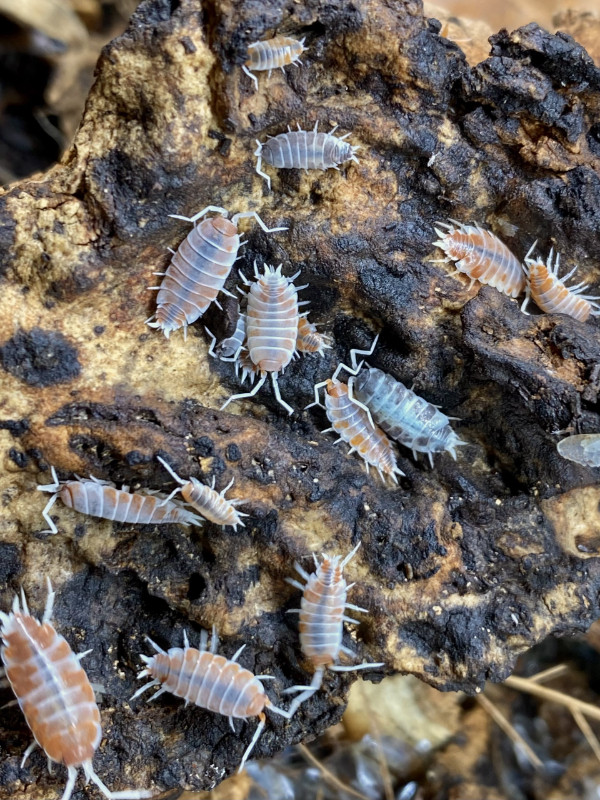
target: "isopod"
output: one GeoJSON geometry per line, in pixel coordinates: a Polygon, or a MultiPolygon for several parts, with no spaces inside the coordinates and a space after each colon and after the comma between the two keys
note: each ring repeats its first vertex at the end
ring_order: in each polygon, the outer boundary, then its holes
{"type": "Polygon", "coordinates": [[[360,146],[353,146],[345,140],[349,133],[339,138],[333,135],[338,126],[334,127],[329,133],[318,133],[318,120],[312,131],[302,131],[298,125],[298,131],[292,131],[289,127],[287,132],[268,138],[264,144],[257,140],[257,149],[254,153],[257,157],[256,172],[266,179],[270,191],[271,186],[270,177],[261,171],[262,161],[276,168],[293,169],[313,169],[326,170],[330,168],[339,169],[339,165],[349,160],[359,163],[355,155],[360,146]]]}
{"type": "Polygon", "coordinates": [[[446,258],[441,260],[443,264],[451,261],[455,262],[456,272],[465,273],[471,280],[471,287],[475,281],[492,286],[511,297],[518,297],[525,289],[525,275],[521,263],[501,240],[491,232],[483,229],[477,225],[468,225],[452,220],[453,225],[438,223],[441,227],[447,228],[446,233],[435,227],[435,232],[440,238],[432,244],[441,248],[446,254],[446,258]]]}
{"type": "Polygon", "coordinates": [[[558,274],[560,262],[560,253],[555,255],[552,247],[545,265],[541,259],[529,258],[537,242],[530,249],[525,259],[527,279],[527,294],[520,310],[524,311],[531,297],[542,311],[549,313],[561,313],[580,321],[585,321],[591,316],[600,315],[600,306],[596,302],[600,297],[583,294],[588,286],[583,282],[569,288],[564,283],[576,272],[577,266],[561,279],[558,274]]]}
{"type": "Polygon", "coordinates": [[[234,483],[233,479],[221,492],[217,492],[214,487],[214,477],[212,486],[207,486],[193,477],[185,480],[180,477],[165,460],[158,456],[158,460],[179,484],[180,488],[175,489],[166,500],[171,500],[176,493],[180,492],[185,502],[193,508],[196,512],[209,521],[222,526],[232,526],[235,530],[238,525],[244,527],[241,517],[249,516],[237,510],[234,506],[245,501],[228,499],[224,496],[234,483]]]}
{"type": "Polygon", "coordinates": [[[298,352],[317,353],[322,356],[324,355],[324,350],[331,348],[331,338],[325,334],[320,333],[314,323],[309,322],[305,315],[301,315],[299,318],[297,342],[297,348],[298,352]]]}
{"type": "Polygon", "coordinates": [[[356,398],[368,407],[374,420],[391,438],[412,450],[415,460],[418,452],[426,453],[433,467],[433,453],[447,451],[456,461],[456,447],[465,444],[457,435],[450,425],[450,419],[434,405],[425,400],[392,376],[376,368],[357,366],[357,355],[372,355],[378,339],[376,335],[370,350],[351,350],[352,370],[356,376],[349,379],[348,384],[356,398]]]}
{"type": "Polygon", "coordinates": [[[272,70],[279,68],[284,72],[284,67],[291,64],[302,64],[300,57],[305,49],[304,44],[305,38],[298,40],[291,37],[277,36],[271,39],[254,43],[248,46],[248,59],[241,68],[253,81],[258,91],[258,81],[251,71],[268,71],[269,78],[272,70]]]}
{"type": "Polygon", "coordinates": [[[246,341],[246,315],[240,310],[238,304],[238,314],[236,322],[236,327],[232,335],[222,340],[218,344],[215,337],[206,326],[205,330],[211,339],[211,343],[209,347],[208,354],[212,357],[218,357],[221,361],[236,362],[246,341]]]}
{"type": "Polygon", "coordinates": [[[117,489],[114,484],[91,477],[87,479],[79,478],[61,483],[58,479],[55,468],[52,467],[53,484],[39,485],[38,490],[53,494],[42,513],[50,527],[45,533],[57,533],[58,529],[48,513],[58,498],[68,507],[81,513],[114,521],[136,524],[159,524],[176,523],[184,525],[202,525],[201,519],[178,503],[153,490],[147,490],[143,493],[130,493],[127,486],[117,489]]]}
{"type": "Polygon", "coordinates": [[[332,426],[322,432],[336,432],[339,437],[335,443],[344,441],[350,445],[350,453],[357,452],[365,462],[367,474],[370,466],[375,467],[383,481],[388,476],[397,484],[397,475],[403,476],[405,474],[397,467],[395,447],[382,429],[374,423],[369,408],[353,396],[352,387],[337,379],[342,368],[352,372],[346,365],[340,363],[331,378],[315,385],[315,402],[310,404],[306,408],[317,406],[323,407],[332,426]],[[320,402],[318,390],[325,386],[325,406],[320,402]]]}
{"type": "Polygon", "coordinates": [[[344,568],[354,556],[361,545],[360,541],[353,550],[344,558],[337,556],[330,557],[324,554],[320,564],[313,553],[316,571],[310,575],[296,562],[294,566],[299,575],[306,581],[305,585],[292,578],[286,578],[287,582],[302,591],[301,609],[292,609],[287,613],[298,613],[301,648],[304,655],[311,663],[315,671],[310,686],[294,686],[284,690],[284,693],[301,692],[294,700],[289,709],[290,715],[294,714],[299,705],[307,699],[321,687],[325,670],[344,672],[365,669],[373,669],[384,666],[383,662],[367,663],[351,666],[344,666],[336,664],[341,654],[356,656],[354,652],[342,644],[343,622],[358,623],[358,621],[344,614],[347,609],[367,613],[367,609],[346,602],[347,592],[355,584],[347,585],[343,575],[344,568]]]}
{"type": "Polygon", "coordinates": [[[562,457],[588,467],[600,467],[600,434],[582,434],[570,436],[564,439],[557,444],[557,450],[562,457]]]}
{"type": "Polygon", "coordinates": [[[228,295],[224,285],[237,258],[239,249],[242,244],[238,229],[238,220],[253,217],[264,231],[270,233],[288,229],[284,227],[268,229],[256,212],[238,213],[229,220],[227,211],[222,207],[208,206],[190,218],[179,215],[169,215],[193,224],[193,228],[175,252],[166,272],[154,274],[164,277],[161,286],[148,287],[152,290],[158,290],[156,312],[145,322],[151,327],[160,328],[166,337],[173,331],[183,326],[185,335],[189,325],[202,316],[221,291],[228,295]],[[206,218],[195,224],[210,211],[222,216],[206,218]]]}
{"type": "Polygon", "coordinates": [[[131,700],[135,699],[148,689],[155,686],[161,687],[151,699],[155,699],[163,693],[168,692],[204,709],[227,716],[235,734],[233,719],[245,719],[255,716],[259,716],[259,724],[250,743],[245,751],[239,768],[241,772],[265,725],[265,708],[288,719],[292,714],[272,704],[262,684],[261,680],[275,680],[272,676],[254,674],[238,664],[237,660],[246,645],[241,646],[231,660],[216,654],[218,641],[213,627],[210,652],[206,650],[208,638],[206,630],[201,632],[200,649],[190,648],[187,634],[184,630],[184,648],[170,648],[167,653],[150,639],[145,637],[158,653],[150,657],[141,655],[147,667],[139,673],[138,679],[148,676],[153,679],[136,691],[131,700]]]}
{"type": "Polygon", "coordinates": [[[246,327],[247,335],[247,348],[251,361],[261,373],[260,379],[250,392],[232,396],[221,406],[222,410],[232,401],[254,396],[264,384],[268,374],[271,374],[274,392],[277,400],[289,413],[293,413],[293,408],[282,399],[278,385],[277,376],[288,365],[295,353],[298,332],[299,306],[304,304],[298,301],[298,291],[305,286],[296,288],[293,282],[299,273],[289,278],[282,276],[282,264],[275,269],[265,263],[263,276],[259,274],[255,261],[254,265],[256,281],[251,283],[245,281],[250,287],[247,297],[246,327]]]}
{"type": "Polygon", "coordinates": [[[79,661],[91,651],[75,655],[66,640],[56,630],[50,621],[55,594],[48,578],[48,595],[42,623],[30,615],[24,593],[14,599],[11,613],[0,612],[2,647],[0,652],[4,666],[5,685],[10,685],[35,740],[24,752],[21,768],[37,744],[43,749],[49,761],[64,764],[67,769],[68,777],[62,800],[69,800],[73,791],[79,768],[83,769],[86,781],[92,780],[109,800],[138,800],[152,796],[153,791],[141,790],[111,792],[93,770],[92,760],[102,738],[100,714],[89,680],[79,661]]]}

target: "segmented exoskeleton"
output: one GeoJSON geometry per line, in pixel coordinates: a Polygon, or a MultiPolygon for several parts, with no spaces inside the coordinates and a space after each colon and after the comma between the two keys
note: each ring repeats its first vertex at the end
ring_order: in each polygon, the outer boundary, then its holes
{"type": "Polygon", "coordinates": [[[494,234],[477,226],[468,225],[452,220],[453,225],[436,223],[447,229],[446,233],[435,227],[435,232],[440,237],[434,244],[446,252],[446,258],[439,260],[443,263],[455,261],[456,272],[465,273],[471,280],[471,287],[475,281],[492,286],[511,297],[518,297],[525,289],[525,274],[520,262],[503,242],[494,234]]]}
{"type": "Polygon", "coordinates": [[[299,319],[297,342],[297,348],[298,352],[317,353],[322,356],[324,355],[324,349],[331,349],[331,338],[325,334],[319,332],[316,325],[308,321],[305,315],[301,315],[299,319]]]}
{"type": "Polygon", "coordinates": [[[558,313],[567,315],[579,321],[586,321],[591,316],[600,315],[600,305],[596,302],[600,297],[583,294],[588,285],[583,282],[569,287],[564,284],[577,271],[577,266],[562,278],[557,277],[560,263],[560,254],[554,255],[553,247],[545,264],[541,259],[534,259],[530,256],[538,242],[534,242],[525,259],[525,269],[527,277],[527,286],[526,297],[520,310],[524,311],[531,298],[542,311],[549,313],[558,313]]]}
{"type": "Polygon", "coordinates": [[[202,520],[179,503],[173,501],[156,491],[147,489],[142,493],[130,493],[127,486],[117,489],[113,483],[97,479],[92,476],[88,479],[79,478],[61,483],[58,479],[55,468],[52,467],[53,484],[39,485],[38,490],[53,493],[42,513],[50,528],[43,532],[57,534],[58,530],[48,512],[58,498],[68,507],[81,513],[114,521],[136,524],[160,524],[175,523],[185,525],[201,525],[202,520]]]}
{"type": "Polygon", "coordinates": [[[557,445],[557,450],[562,457],[588,467],[600,467],[600,434],[582,434],[569,436],[561,441],[557,445]]]}
{"type": "Polygon", "coordinates": [[[344,441],[350,445],[350,453],[357,452],[365,462],[367,473],[370,465],[375,467],[383,481],[388,477],[397,484],[397,475],[404,476],[403,472],[397,467],[395,447],[381,428],[374,423],[369,408],[357,399],[352,392],[352,387],[337,379],[342,368],[354,374],[352,370],[344,364],[339,364],[331,379],[314,385],[315,401],[306,407],[319,406],[324,408],[332,427],[322,432],[336,432],[339,437],[335,443],[344,441]],[[325,386],[325,406],[320,402],[318,390],[325,386]]]}
{"type": "Polygon", "coordinates": [[[450,425],[451,418],[389,374],[370,366],[357,366],[357,355],[372,355],[379,337],[376,336],[369,350],[351,350],[351,359],[354,375],[347,381],[355,397],[369,409],[374,420],[391,438],[412,450],[415,460],[418,452],[426,453],[433,467],[433,453],[448,451],[456,461],[456,446],[467,444],[459,438],[450,425]]]}
{"type": "Polygon", "coordinates": [[[245,281],[248,286],[246,322],[247,348],[251,361],[261,373],[260,379],[250,392],[232,396],[221,406],[222,410],[232,401],[254,396],[264,384],[268,374],[271,374],[274,392],[277,400],[289,413],[293,413],[293,408],[282,399],[277,380],[277,375],[284,370],[295,354],[298,331],[299,307],[307,303],[298,301],[298,291],[306,287],[295,287],[293,282],[300,272],[288,279],[282,275],[282,264],[275,269],[265,263],[263,276],[259,274],[255,261],[254,265],[256,282],[245,281]]]}
{"type": "Polygon", "coordinates": [[[161,687],[151,699],[155,699],[164,692],[169,692],[201,708],[227,716],[235,734],[233,719],[244,719],[255,716],[259,716],[259,724],[250,743],[244,752],[239,770],[241,772],[265,725],[264,708],[289,719],[292,713],[273,705],[266,694],[261,680],[274,680],[273,676],[255,674],[237,664],[237,660],[246,645],[241,646],[231,660],[216,654],[218,640],[213,627],[210,652],[206,650],[208,638],[206,630],[201,632],[200,649],[190,648],[187,634],[184,630],[184,648],[170,648],[167,653],[150,639],[145,637],[158,653],[151,657],[141,656],[147,667],[138,674],[138,679],[148,676],[153,679],[136,691],[131,700],[135,699],[148,689],[155,686],[161,687]]]}
{"type": "Polygon", "coordinates": [[[228,220],[228,212],[222,207],[208,206],[190,218],[179,215],[169,215],[193,224],[193,228],[176,251],[172,251],[173,257],[165,273],[154,273],[164,278],[160,286],[148,288],[158,291],[156,312],[145,322],[151,327],[160,328],[167,338],[173,330],[183,327],[185,336],[187,327],[201,316],[216,299],[220,291],[230,295],[223,287],[237,258],[239,249],[242,244],[238,229],[238,220],[251,217],[256,220],[264,231],[270,233],[288,229],[283,227],[268,229],[256,212],[238,213],[228,220]],[[195,224],[210,211],[223,216],[206,218],[195,224]]]}
{"type": "Polygon", "coordinates": [[[313,131],[302,131],[298,125],[298,131],[293,131],[288,127],[288,132],[270,138],[263,144],[257,140],[257,149],[254,153],[257,157],[256,172],[266,179],[269,190],[271,186],[270,177],[261,171],[262,161],[276,168],[293,169],[313,169],[326,170],[330,168],[339,169],[339,165],[349,160],[359,163],[355,155],[360,146],[353,146],[345,140],[349,133],[339,138],[333,135],[338,126],[334,127],[329,133],[318,133],[318,120],[313,131]]]}
{"type": "MultiPolygon", "coordinates": [[[[66,640],[56,630],[50,622],[55,594],[47,578],[48,595],[45,609],[41,623],[30,614],[23,590],[20,601],[16,596],[10,614],[0,612],[2,646],[0,652],[4,668],[0,673],[0,686],[10,685],[34,737],[34,742],[26,749],[21,764],[22,768],[33,749],[38,745],[44,750],[49,762],[65,764],[69,778],[61,800],[69,800],[73,791],[79,769],[83,769],[86,781],[92,780],[109,800],[139,800],[153,796],[153,791],[140,790],[111,792],[93,770],[92,759],[102,739],[100,714],[90,682],[79,662],[89,651],[75,655],[66,640]]],[[[16,791],[17,795],[23,791],[22,785],[16,791]]]]}
{"type": "Polygon", "coordinates": [[[373,669],[384,666],[383,662],[344,666],[336,664],[341,654],[356,656],[354,652],[342,644],[343,622],[358,623],[358,621],[344,614],[347,609],[367,613],[367,609],[346,602],[347,592],[354,584],[348,586],[343,576],[343,570],[361,546],[360,541],[346,557],[323,555],[323,560],[320,564],[313,553],[316,571],[309,575],[298,563],[294,564],[295,569],[306,582],[306,586],[294,579],[286,578],[287,582],[301,590],[303,594],[300,609],[292,609],[287,613],[298,613],[301,646],[303,654],[311,663],[315,671],[310,686],[296,686],[286,689],[283,693],[302,692],[292,703],[289,710],[290,715],[294,714],[299,705],[315,693],[321,686],[325,670],[343,672],[366,669],[373,669]]]}
{"type": "Polygon", "coordinates": [[[185,502],[193,508],[196,512],[209,521],[222,526],[232,526],[235,530],[238,526],[245,527],[241,518],[249,515],[238,511],[235,506],[245,501],[237,499],[228,499],[224,496],[234,483],[234,479],[220,492],[216,491],[214,487],[215,482],[214,477],[212,487],[203,484],[192,476],[187,480],[182,479],[165,460],[158,456],[158,460],[180,485],[166,499],[171,500],[179,491],[185,502]]]}
{"type": "Polygon", "coordinates": [[[291,64],[302,64],[300,56],[305,50],[304,44],[305,38],[299,40],[285,36],[277,36],[269,40],[259,41],[248,46],[248,59],[241,68],[254,82],[256,90],[258,90],[258,81],[251,71],[268,71],[268,78],[273,70],[279,68],[284,72],[284,67],[291,64]]]}

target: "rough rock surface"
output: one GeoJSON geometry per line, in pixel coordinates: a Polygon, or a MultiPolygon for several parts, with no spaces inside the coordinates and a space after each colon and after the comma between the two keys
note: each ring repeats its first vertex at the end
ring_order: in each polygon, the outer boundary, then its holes
{"type": "MultiPolygon", "coordinates": [[[[234,735],[225,718],[200,711],[166,695],[154,704],[129,703],[147,634],[164,646],[180,645],[184,627],[192,633],[216,623],[226,656],[246,642],[242,664],[279,680],[267,689],[276,703],[284,686],[307,680],[294,618],[284,613],[298,604],[298,592],[283,581],[312,550],[346,553],[360,538],[364,546],[347,572],[357,582],[351,600],[370,609],[353,643],[361,659],[384,660],[387,670],[413,674],[443,690],[471,690],[509,675],[517,654],[548,635],[584,630],[599,614],[596,473],[558,457],[556,430],[598,431],[600,337],[596,321],[583,324],[561,316],[522,315],[516,301],[452,276],[433,247],[433,221],[450,217],[486,224],[522,257],[536,237],[544,254],[553,243],[596,287],[599,281],[600,147],[600,71],[569,35],[550,35],[534,25],[493,36],[490,58],[472,69],[415,0],[204,2],[153,0],[141,4],[125,34],[104,49],[79,131],[70,150],[51,172],[14,185],[0,198],[1,438],[0,600],[4,609],[21,583],[37,610],[44,604],[43,575],[50,575],[57,589],[56,624],[76,649],[95,648],[86,661],[90,679],[104,684],[104,738],[93,764],[111,789],[139,786],[209,788],[235,769],[256,723],[238,724],[234,735]],[[259,212],[269,225],[288,225],[289,232],[267,235],[250,222],[242,269],[256,258],[302,272],[313,320],[326,323],[336,342],[325,358],[301,357],[280,380],[281,391],[299,412],[288,419],[267,387],[254,399],[220,413],[221,401],[239,388],[231,366],[208,359],[202,319],[188,334],[166,339],[143,324],[156,305],[147,289],[190,227],[167,216],[194,212],[208,204],[259,212]],[[456,460],[438,455],[433,469],[402,451],[398,464],[406,474],[399,488],[386,487],[328,434],[321,410],[300,411],[350,347],[367,347],[378,330],[382,338],[372,361],[463,421],[456,426],[467,443],[456,460]],[[44,497],[35,492],[53,463],[63,479],[75,473],[169,491],[174,485],[155,459],[165,455],[180,473],[224,484],[235,476],[235,495],[244,499],[245,529],[113,526],[55,505],[60,535],[41,534],[44,497]],[[360,163],[325,173],[271,170],[273,193],[254,172],[255,139],[318,120],[324,128],[336,122],[360,148],[360,163]],[[240,69],[248,45],[275,32],[306,36],[305,66],[259,77],[258,93],[240,69]],[[570,514],[577,514],[577,535],[569,536],[570,514]]],[[[30,735],[18,708],[0,719],[0,797],[42,798],[63,779],[47,775],[40,751],[18,768],[30,735]]],[[[351,676],[327,675],[324,687],[288,722],[272,714],[255,752],[260,757],[321,731],[340,717],[351,676]]],[[[220,315],[206,315],[216,330],[220,315]]]]}

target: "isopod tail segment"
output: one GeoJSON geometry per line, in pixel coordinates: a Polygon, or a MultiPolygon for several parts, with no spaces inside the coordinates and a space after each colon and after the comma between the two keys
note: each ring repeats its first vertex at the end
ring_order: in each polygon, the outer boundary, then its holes
{"type": "MultiPolygon", "coordinates": [[[[334,672],[348,672],[369,669],[373,669],[385,666],[384,662],[365,662],[361,664],[348,666],[331,663],[317,665],[310,685],[295,685],[284,690],[283,694],[300,692],[289,707],[290,716],[294,714],[300,705],[308,699],[321,688],[324,675],[327,669],[334,672]]],[[[341,576],[345,567],[355,555],[361,546],[360,540],[352,551],[341,561],[339,556],[330,558],[323,553],[323,562],[319,563],[313,552],[313,558],[317,572],[327,563],[331,564],[341,576]]],[[[310,576],[299,563],[295,562],[294,566],[299,575],[306,581],[306,585],[293,578],[285,578],[286,582],[298,589],[304,593],[314,576],[310,576]]],[[[348,610],[368,613],[367,609],[345,601],[339,623],[347,622],[357,624],[357,620],[347,616],[344,612],[348,610]]],[[[352,650],[340,644],[336,657],[341,653],[351,657],[356,655],[352,650]]],[[[354,583],[347,585],[343,582],[344,593],[352,588],[354,583]]],[[[286,613],[297,613],[302,614],[302,609],[291,609],[286,613]]],[[[307,601],[307,605],[312,608],[315,604],[307,601]]]]}
{"type": "MultiPolygon", "coordinates": [[[[144,655],[140,656],[147,666],[137,676],[138,680],[151,676],[151,681],[145,684],[132,695],[129,702],[131,702],[148,690],[159,685],[159,689],[147,702],[155,701],[161,694],[170,691],[152,674],[152,666],[155,656],[151,657],[144,655]]],[[[239,648],[231,659],[226,660],[222,657],[217,657],[218,638],[213,624],[210,648],[208,648],[208,632],[203,629],[200,635],[199,654],[208,652],[230,666],[235,663],[245,647],[245,644],[239,648]]],[[[259,719],[259,723],[250,742],[243,755],[238,772],[242,772],[246,762],[254,748],[266,724],[266,714],[261,710],[257,715],[259,719]]],[[[263,707],[268,709],[274,713],[287,719],[291,719],[292,713],[274,705],[265,694],[263,707]]],[[[148,642],[158,654],[168,658],[169,653],[156,644],[153,640],[146,636],[148,642]]],[[[256,675],[251,678],[261,681],[268,680],[275,680],[274,676],[266,675],[256,675]]],[[[184,629],[183,635],[184,639],[184,653],[190,648],[187,633],[184,629]]],[[[234,714],[225,714],[228,718],[231,728],[235,734],[234,714]]],[[[227,687],[225,695],[229,693],[231,687],[227,687]]],[[[186,707],[189,702],[186,697],[186,707]]],[[[180,694],[176,696],[184,696],[180,694]]]]}
{"type": "MultiPolygon", "coordinates": [[[[130,790],[111,792],[96,773],[93,767],[92,758],[87,758],[79,763],[67,765],[67,782],[61,800],[70,800],[78,776],[79,768],[83,769],[86,784],[91,780],[108,800],[143,800],[154,795],[154,790],[130,790]]],[[[21,623],[19,627],[23,627],[23,618],[31,617],[24,592],[21,588],[20,600],[17,594],[13,602],[10,615],[0,611],[0,624],[2,628],[2,636],[6,642],[6,637],[17,624],[16,617],[21,617],[21,623]]],[[[47,627],[44,632],[46,640],[51,635],[58,636],[50,621],[52,614],[55,596],[50,579],[46,577],[47,599],[41,623],[35,621],[34,625],[47,627]]],[[[65,660],[74,659],[78,662],[91,652],[91,649],[79,654],[74,654],[68,647],[68,653],[60,663],[64,665],[65,660]]],[[[40,743],[36,739],[26,748],[21,763],[21,768],[23,768],[30,754],[40,743]]],[[[60,763],[48,756],[48,766],[50,773],[52,763],[60,763]]],[[[28,640],[35,641],[35,637],[29,632],[28,640]]],[[[44,648],[49,652],[53,651],[53,646],[44,648]]],[[[61,636],[63,646],[67,644],[61,636]]],[[[56,668],[56,663],[51,666],[56,668]]],[[[2,674],[7,674],[3,669],[2,674]]],[[[11,685],[8,680],[6,684],[11,685]]],[[[71,689],[75,688],[74,684],[71,689]]]]}

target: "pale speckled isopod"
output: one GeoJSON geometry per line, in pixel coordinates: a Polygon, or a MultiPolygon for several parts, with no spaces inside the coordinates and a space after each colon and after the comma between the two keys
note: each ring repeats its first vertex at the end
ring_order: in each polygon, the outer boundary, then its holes
{"type": "Polygon", "coordinates": [[[271,39],[257,42],[248,46],[248,59],[241,68],[254,82],[256,90],[258,90],[258,81],[252,71],[268,71],[268,77],[270,77],[272,70],[280,68],[284,72],[284,67],[291,64],[302,64],[300,57],[305,50],[304,43],[305,39],[299,40],[285,36],[277,36],[271,39]]]}
{"type": "Polygon", "coordinates": [[[221,291],[227,294],[224,285],[237,258],[239,249],[242,243],[238,229],[239,219],[254,218],[266,233],[288,230],[284,227],[268,229],[256,212],[237,213],[229,220],[227,211],[222,207],[208,206],[190,218],[179,215],[169,215],[193,224],[193,228],[175,252],[166,272],[154,274],[164,277],[161,286],[148,288],[158,291],[156,312],[145,322],[151,327],[161,329],[166,337],[182,326],[186,335],[187,326],[202,316],[221,291]],[[222,216],[206,218],[195,224],[210,211],[222,216]]]}
{"type": "Polygon", "coordinates": [[[325,334],[320,333],[314,323],[309,322],[305,315],[301,315],[299,319],[298,329],[297,346],[298,352],[313,353],[317,353],[322,356],[324,355],[324,349],[331,349],[331,338],[325,334]]]}
{"type": "Polygon", "coordinates": [[[451,219],[452,224],[436,223],[448,229],[444,232],[435,227],[435,231],[439,238],[433,244],[446,252],[446,258],[439,260],[443,263],[454,261],[457,272],[466,274],[471,280],[471,287],[475,281],[492,286],[510,297],[518,297],[525,289],[525,273],[520,262],[503,242],[491,232],[483,229],[477,225],[467,225],[451,219]]]}
{"type": "Polygon", "coordinates": [[[342,368],[353,374],[352,370],[344,364],[339,364],[331,379],[314,385],[315,401],[306,407],[319,406],[324,408],[332,427],[322,432],[336,432],[339,437],[335,443],[343,441],[350,445],[350,453],[355,452],[364,460],[368,474],[369,465],[375,468],[384,482],[387,475],[397,485],[397,475],[404,476],[403,472],[397,467],[395,447],[381,428],[373,422],[369,408],[353,396],[352,387],[337,379],[342,368]],[[325,386],[325,406],[320,402],[318,390],[325,386]]]}
{"type": "Polygon", "coordinates": [[[557,444],[557,450],[562,457],[588,467],[600,467],[600,434],[582,434],[569,436],[561,441],[557,444]]]}
{"type": "Polygon", "coordinates": [[[21,768],[36,745],[43,749],[49,762],[65,764],[68,776],[62,800],[69,800],[73,791],[79,769],[83,768],[86,784],[90,779],[109,800],[139,800],[153,796],[154,791],[140,790],[111,792],[93,770],[92,759],[102,739],[100,713],[95,699],[93,687],[79,661],[91,651],[75,655],[66,640],[55,629],[50,621],[55,595],[48,579],[48,594],[46,606],[41,623],[29,613],[24,593],[21,591],[21,603],[16,596],[10,614],[0,612],[2,646],[1,655],[4,666],[1,684],[10,685],[34,737],[34,742],[26,749],[21,764],[21,768]]]}
{"type": "Polygon", "coordinates": [[[427,454],[433,467],[433,453],[448,451],[456,461],[456,447],[467,444],[459,438],[450,425],[451,418],[389,374],[378,369],[367,366],[357,366],[357,355],[370,356],[373,352],[379,337],[376,335],[370,350],[351,350],[351,360],[354,376],[348,380],[348,384],[356,398],[368,408],[374,420],[391,438],[412,450],[415,459],[418,452],[427,454]]]}
{"type": "Polygon", "coordinates": [[[237,510],[235,506],[245,501],[237,499],[226,499],[225,494],[234,483],[234,479],[219,493],[214,487],[214,477],[212,486],[207,486],[193,477],[186,480],[180,477],[165,460],[158,456],[158,460],[179,484],[180,488],[175,489],[166,499],[170,501],[174,495],[180,492],[185,502],[204,518],[218,525],[225,526],[232,526],[235,530],[238,526],[245,527],[241,517],[249,516],[237,510]]]}
{"type": "Polygon", "coordinates": [[[318,132],[318,120],[313,131],[302,131],[299,126],[297,132],[288,128],[288,132],[270,138],[263,144],[257,140],[257,149],[254,153],[257,157],[256,172],[266,180],[270,190],[271,186],[270,177],[261,171],[262,161],[276,168],[291,169],[313,169],[326,170],[331,168],[338,169],[340,165],[349,160],[359,163],[355,155],[360,146],[353,146],[345,140],[349,133],[339,138],[333,135],[338,126],[334,127],[329,133],[318,132]]]}
{"type": "Polygon", "coordinates": [[[58,529],[48,513],[58,498],[68,507],[81,513],[114,521],[136,524],[162,524],[175,523],[185,525],[202,525],[201,519],[178,503],[153,490],[144,490],[144,493],[131,493],[126,486],[119,490],[112,483],[94,478],[86,479],[79,478],[61,483],[58,479],[55,468],[52,467],[53,484],[37,486],[38,490],[53,494],[43,511],[43,516],[50,526],[46,533],[57,533],[58,529]]]}
{"type": "Polygon", "coordinates": [[[232,396],[221,406],[222,410],[232,401],[254,396],[264,384],[268,374],[271,374],[274,392],[277,400],[289,413],[293,413],[293,408],[282,399],[276,376],[287,367],[296,352],[296,345],[298,330],[299,306],[305,304],[298,301],[298,292],[302,287],[295,287],[293,282],[299,273],[289,278],[282,275],[282,264],[275,269],[268,265],[264,264],[264,273],[260,275],[255,261],[254,265],[256,282],[245,282],[250,287],[247,297],[246,328],[248,355],[261,374],[260,379],[250,392],[232,396]]]}
{"type": "Polygon", "coordinates": [[[184,648],[170,648],[167,652],[146,637],[158,653],[150,657],[141,655],[147,667],[138,675],[138,679],[148,676],[153,679],[136,691],[131,700],[135,699],[148,689],[155,686],[161,687],[151,699],[155,699],[164,692],[169,692],[199,707],[228,717],[232,730],[236,733],[233,720],[258,716],[259,724],[250,743],[244,752],[239,770],[241,772],[265,725],[265,708],[289,720],[291,713],[273,705],[267,695],[261,681],[275,679],[267,675],[255,675],[238,664],[237,660],[246,645],[241,647],[230,660],[216,653],[218,641],[213,627],[210,652],[206,650],[208,637],[206,630],[201,632],[200,649],[190,648],[187,635],[184,630],[184,648]]]}
{"type": "Polygon", "coordinates": [[[546,264],[540,259],[536,259],[529,257],[538,242],[534,242],[525,259],[527,279],[527,294],[521,308],[523,312],[531,298],[543,312],[564,314],[580,321],[586,321],[591,316],[600,315],[600,306],[596,302],[600,297],[583,294],[588,286],[583,282],[568,288],[564,283],[576,272],[577,266],[562,278],[557,277],[560,263],[560,254],[553,255],[555,250],[551,249],[546,264]]]}
{"type": "Polygon", "coordinates": [[[342,644],[343,622],[358,623],[358,621],[345,615],[346,609],[367,613],[367,609],[346,602],[347,592],[355,584],[347,585],[343,575],[343,570],[356,553],[360,546],[360,541],[346,557],[324,555],[321,564],[313,553],[316,571],[310,575],[296,562],[294,566],[296,570],[305,581],[305,585],[294,579],[286,578],[287,582],[302,591],[301,609],[291,609],[288,613],[298,613],[301,647],[303,654],[311,663],[315,671],[310,686],[295,686],[285,689],[283,693],[302,692],[291,704],[289,711],[290,715],[294,714],[299,705],[311,696],[321,687],[325,669],[340,672],[378,668],[384,666],[383,662],[367,663],[351,666],[343,666],[336,664],[341,654],[356,656],[354,652],[342,644]]]}

